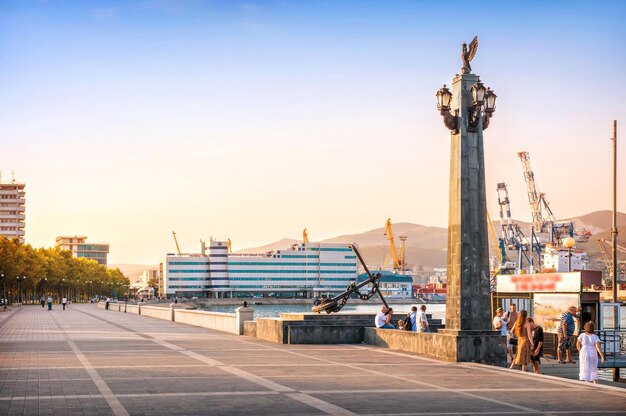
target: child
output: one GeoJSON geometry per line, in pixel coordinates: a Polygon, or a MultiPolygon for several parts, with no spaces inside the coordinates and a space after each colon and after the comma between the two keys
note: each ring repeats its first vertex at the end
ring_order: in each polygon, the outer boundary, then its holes
{"type": "Polygon", "coordinates": [[[398,329],[400,330],[404,330],[405,328],[405,324],[403,320],[399,320],[398,323],[398,329]]]}

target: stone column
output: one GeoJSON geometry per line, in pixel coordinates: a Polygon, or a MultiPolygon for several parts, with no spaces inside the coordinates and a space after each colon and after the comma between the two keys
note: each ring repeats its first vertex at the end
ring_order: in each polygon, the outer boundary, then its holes
{"type": "Polygon", "coordinates": [[[451,135],[449,219],[447,270],[446,330],[466,331],[470,330],[491,331],[490,283],[489,278],[488,239],[486,217],[486,203],[482,119],[474,130],[470,132],[469,125],[473,99],[470,88],[480,79],[476,74],[464,74],[455,76],[452,88],[453,100],[452,111],[459,109],[458,132],[451,135]]]}
{"type": "Polygon", "coordinates": [[[235,310],[236,318],[236,326],[239,335],[244,335],[244,321],[250,321],[254,320],[253,316],[254,312],[253,308],[245,307],[240,307],[235,310]]]}

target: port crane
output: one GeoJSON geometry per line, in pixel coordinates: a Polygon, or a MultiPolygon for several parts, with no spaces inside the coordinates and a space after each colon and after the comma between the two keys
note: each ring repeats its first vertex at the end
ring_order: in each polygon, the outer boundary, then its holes
{"type": "Polygon", "coordinates": [[[305,243],[309,243],[308,234],[306,227],[303,231],[303,242],[305,243]]]}
{"type": "Polygon", "coordinates": [[[573,222],[558,222],[549,206],[545,193],[540,193],[537,188],[533,171],[530,162],[530,156],[528,152],[522,151],[517,153],[522,163],[525,182],[526,183],[529,202],[531,209],[533,224],[531,231],[531,240],[540,233],[549,233],[549,241],[560,246],[562,238],[566,235],[573,237],[574,233],[573,222]]]}
{"type": "Polygon", "coordinates": [[[385,229],[385,236],[387,236],[390,245],[390,249],[386,259],[385,260],[385,265],[388,264],[389,253],[393,262],[393,269],[398,270],[403,268],[396,250],[395,243],[391,224],[391,220],[389,217],[386,222],[385,229]]]}
{"type": "MultiPolygon", "coordinates": [[[[612,242],[606,239],[598,239],[597,241],[603,260],[604,265],[610,275],[613,269],[612,266],[612,260],[606,247],[605,244],[612,247],[612,242]]],[[[625,248],[617,244],[616,243],[616,247],[619,252],[626,254],[626,248],[625,248]]]]}
{"type": "Polygon", "coordinates": [[[176,247],[178,256],[181,256],[181,253],[178,241],[177,240],[176,233],[177,232],[173,231],[172,232],[176,247]]]}

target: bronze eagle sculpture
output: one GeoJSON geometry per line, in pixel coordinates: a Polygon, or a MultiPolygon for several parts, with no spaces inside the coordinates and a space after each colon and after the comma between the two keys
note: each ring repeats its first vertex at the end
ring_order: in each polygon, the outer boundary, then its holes
{"type": "Polygon", "coordinates": [[[462,58],[463,64],[462,73],[465,74],[471,73],[471,69],[470,62],[476,54],[478,46],[478,40],[476,35],[469,45],[469,50],[466,43],[462,43],[462,58]]]}

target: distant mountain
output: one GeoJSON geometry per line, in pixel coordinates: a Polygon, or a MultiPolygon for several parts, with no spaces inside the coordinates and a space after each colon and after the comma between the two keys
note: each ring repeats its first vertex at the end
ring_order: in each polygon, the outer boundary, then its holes
{"type": "Polygon", "coordinates": [[[140,277],[141,277],[144,270],[158,268],[158,265],[146,265],[136,264],[121,263],[117,264],[110,264],[106,267],[111,268],[119,268],[124,275],[129,278],[131,282],[136,281],[140,277]]]}
{"type": "MultiPolygon", "coordinates": [[[[428,226],[404,222],[392,224],[395,240],[399,250],[399,236],[403,235],[407,236],[406,245],[406,258],[409,265],[421,265],[427,268],[445,267],[447,252],[447,228],[428,226]]],[[[357,243],[361,252],[368,264],[382,266],[389,248],[384,226],[360,233],[343,235],[320,241],[326,243],[357,243]]],[[[596,242],[597,238],[605,238],[610,240],[610,233],[612,214],[610,210],[603,210],[563,220],[574,222],[576,228],[585,228],[594,234],[587,243],[577,243],[578,248],[588,251],[591,256],[599,255],[599,249],[596,242]]],[[[263,246],[238,251],[242,253],[262,253],[273,250],[288,249],[292,244],[302,242],[299,240],[285,238],[263,246]]],[[[625,224],[620,230],[619,245],[626,246],[626,214],[618,212],[618,224],[625,224]]],[[[531,223],[513,219],[513,223],[519,224],[525,234],[529,234],[531,223]]],[[[492,221],[496,235],[500,235],[501,226],[499,218],[492,215],[492,221]]]]}

